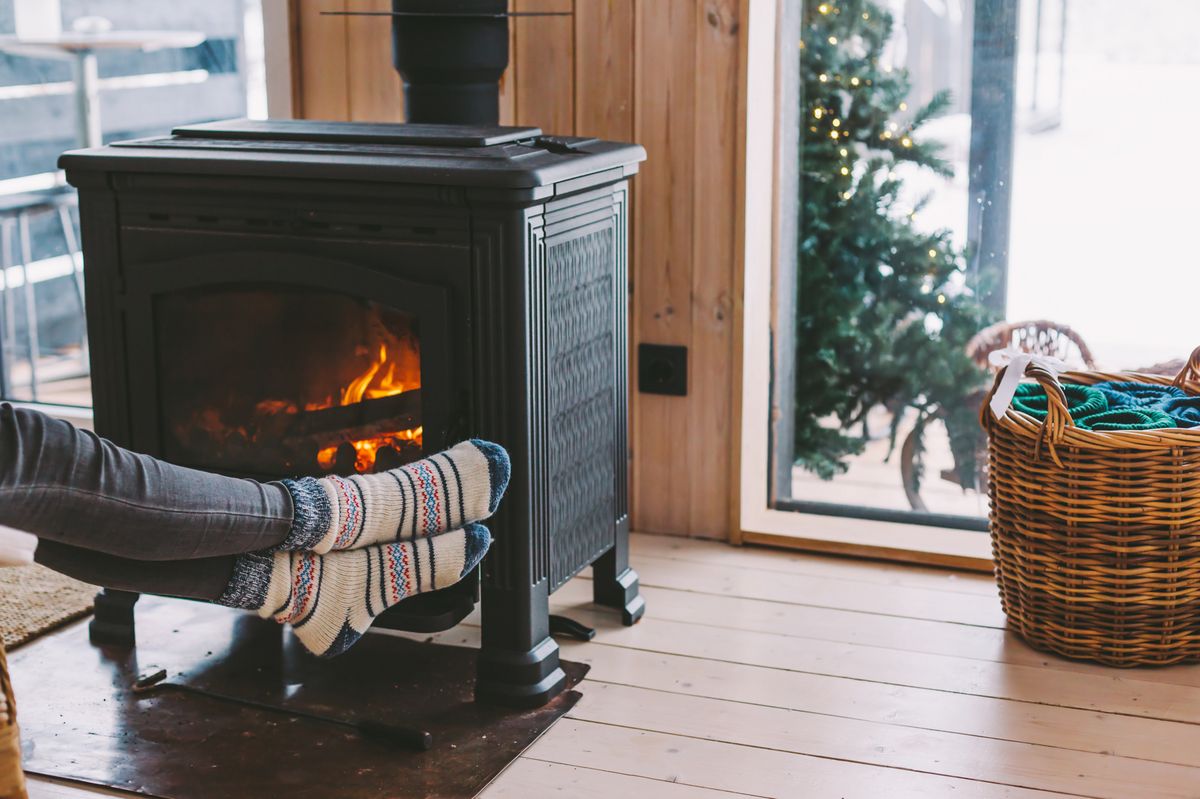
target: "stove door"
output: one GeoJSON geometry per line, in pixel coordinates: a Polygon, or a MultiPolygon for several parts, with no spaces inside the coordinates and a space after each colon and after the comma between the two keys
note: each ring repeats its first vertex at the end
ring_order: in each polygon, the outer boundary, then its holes
{"type": "Polygon", "coordinates": [[[452,388],[448,289],[406,280],[344,261],[259,251],[173,259],[141,267],[130,286],[127,322],[133,446],[175,463],[232,474],[268,478],[284,476],[363,473],[397,466],[449,444],[452,388]]]}

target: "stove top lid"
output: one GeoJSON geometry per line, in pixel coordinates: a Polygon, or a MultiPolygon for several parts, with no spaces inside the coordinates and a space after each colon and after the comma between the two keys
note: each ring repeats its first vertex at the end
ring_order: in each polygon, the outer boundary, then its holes
{"type": "Polygon", "coordinates": [[[536,127],[358,123],[298,120],[248,120],[242,119],[177,127],[170,135],[119,142],[100,148],[65,153],[58,162],[70,179],[85,171],[288,177],[456,186],[471,188],[533,190],[537,197],[577,190],[587,181],[616,180],[635,173],[646,152],[638,145],[590,138],[546,136],[536,127]]]}
{"type": "Polygon", "coordinates": [[[172,130],[172,136],[184,139],[255,141],[293,141],[360,144],[420,145],[470,148],[491,146],[535,138],[542,135],[541,128],[480,125],[396,124],[330,122],[306,120],[263,120],[236,119],[177,127],[172,130]]]}

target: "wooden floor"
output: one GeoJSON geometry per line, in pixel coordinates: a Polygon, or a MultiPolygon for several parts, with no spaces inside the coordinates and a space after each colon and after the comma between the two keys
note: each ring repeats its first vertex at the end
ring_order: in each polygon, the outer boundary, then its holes
{"type": "MultiPolygon", "coordinates": [[[[623,628],[614,614],[591,609],[589,581],[578,578],[553,596],[554,610],[600,628],[595,642],[562,642],[563,657],[592,664],[581,702],[483,793],[485,799],[550,797],[654,799],[756,797],[904,799],[908,797],[1009,797],[1025,799],[1071,796],[1134,799],[1200,796],[1200,666],[1126,672],[1037,654],[1002,631],[1003,620],[992,581],[986,576],[820,557],[670,538],[635,536],[634,560],[648,605],[647,617],[633,628],[623,628]]],[[[38,780],[33,787],[33,799],[75,799],[96,794],[38,780]]],[[[478,627],[468,624],[437,637],[443,643],[478,645],[478,627]]]]}

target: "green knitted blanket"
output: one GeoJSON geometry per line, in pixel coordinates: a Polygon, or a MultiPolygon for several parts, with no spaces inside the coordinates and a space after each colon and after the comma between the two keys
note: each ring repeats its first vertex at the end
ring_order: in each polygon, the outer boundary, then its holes
{"type": "MultiPolygon", "coordinates": [[[[1145,430],[1177,427],[1176,420],[1159,408],[1127,406],[1112,408],[1104,392],[1093,387],[1069,383],[1064,383],[1063,388],[1069,412],[1076,427],[1096,431],[1145,430]]],[[[1044,420],[1048,414],[1048,399],[1042,385],[1035,383],[1021,383],[1012,402],[1012,408],[1039,420],[1044,420]]]]}

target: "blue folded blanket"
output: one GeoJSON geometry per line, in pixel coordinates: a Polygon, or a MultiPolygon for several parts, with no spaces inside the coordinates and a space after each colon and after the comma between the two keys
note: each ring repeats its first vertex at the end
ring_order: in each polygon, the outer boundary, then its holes
{"type": "Polygon", "coordinates": [[[1174,386],[1135,382],[1127,382],[1105,381],[1091,386],[1106,396],[1109,408],[1134,407],[1160,408],[1163,403],[1171,399],[1189,397],[1184,391],[1174,386]]]}
{"type": "Polygon", "coordinates": [[[1160,406],[1161,410],[1175,420],[1179,427],[1191,427],[1200,426],[1200,396],[1190,396],[1174,397],[1167,400],[1160,406]]]}

